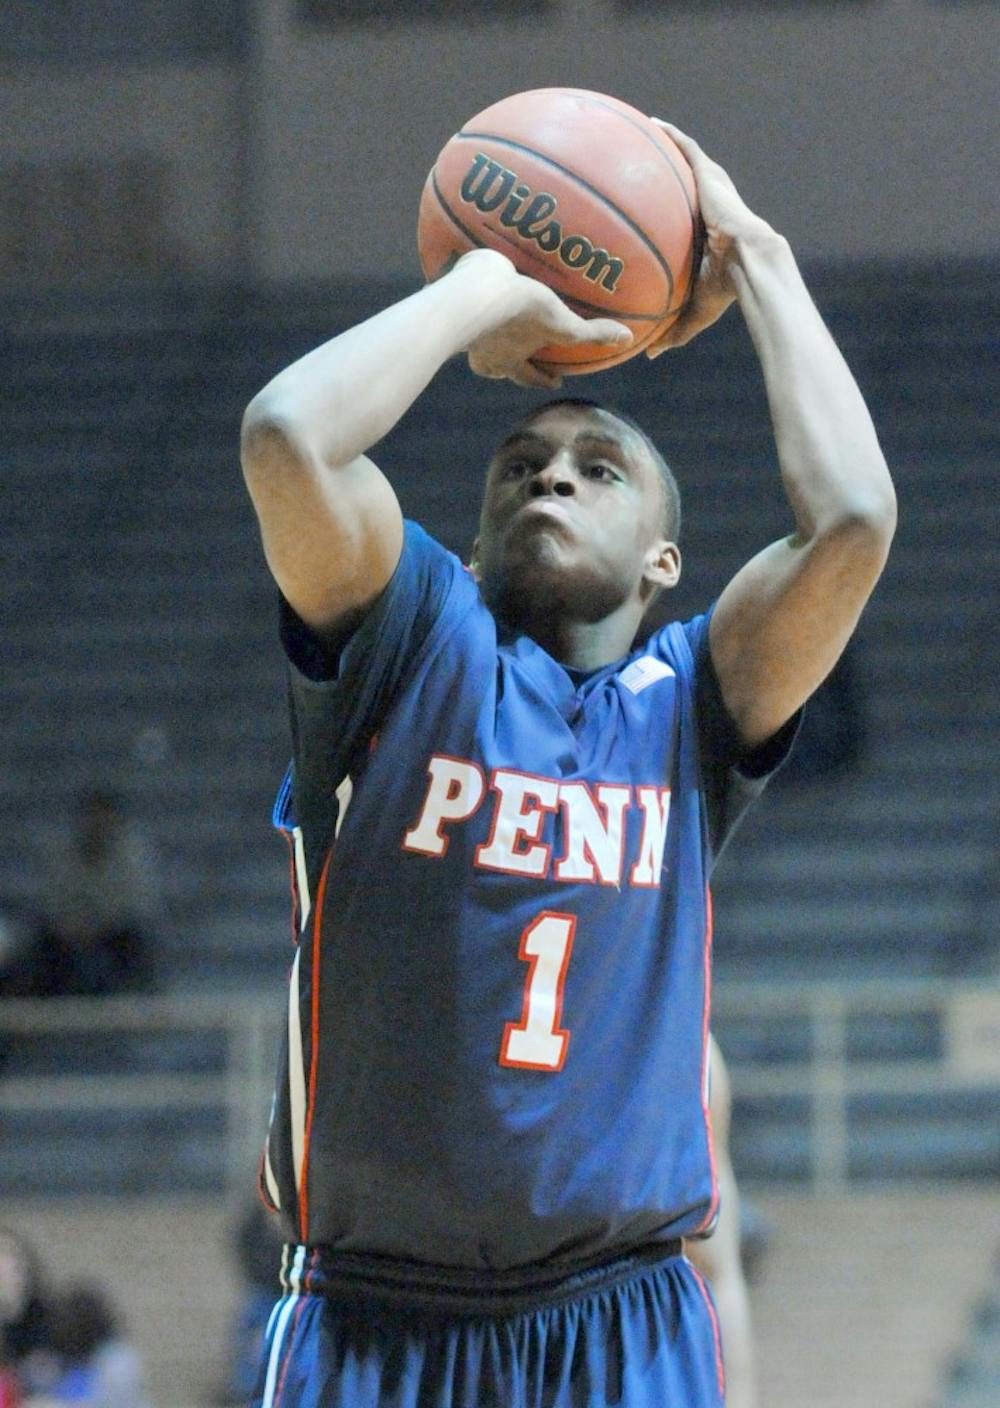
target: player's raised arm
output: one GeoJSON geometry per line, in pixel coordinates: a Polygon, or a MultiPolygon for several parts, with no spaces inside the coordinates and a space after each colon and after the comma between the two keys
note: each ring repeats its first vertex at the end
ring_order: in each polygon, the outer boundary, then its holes
{"type": "Polygon", "coordinates": [[[631,336],[619,323],[579,318],[537,281],[518,275],[506,257],[484,249],[465,256],[441,279],[319,347],[281,372],[254,397],[244,413],[241,442],[242,469],[259,518],[267,562],[287,599],[306,623],[319,632],[332,631],[364,611],[384,588],[398,561],[402,539],[401,513],[394,491],[366,452],[392,428],[448,358],[467,349],[473,369],[486,376],[507,377],[523,385],[549,386],[554,380],[530,365],[531,354],[551,342],[613,341],[631,336]]]}
{"type": "Polygon", "coordinates": [[[894,489],[866,406],[850,371],[807,292],[787,242],[747,208],[726,173],[689,138],[663,122],[694,168],[707,235],[705,259],[693,305],[653,352],[681,345],[717,319],[733,300],[739,303],[762,365],[783,482],[796,521],[793,533],[758,553],[730,582],[718,601],[711,624],[710,649],[726,704],[749,747],[764,741],[784,723],[825,678],[840,655],[883,568],[896,523],[894,489]]]}

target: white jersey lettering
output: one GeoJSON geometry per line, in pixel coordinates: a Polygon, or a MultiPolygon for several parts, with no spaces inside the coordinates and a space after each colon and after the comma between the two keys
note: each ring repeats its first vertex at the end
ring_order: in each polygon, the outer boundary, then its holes
{"type": "Polygon", "coordinates": [[[671,792],[669,788],[639,787],[636,790],[638,803],[644,814],[644,823],[638,859],[633,867],[630,877],[630,884],[637,886],[654,887],[660,884],[664,849],[668,824],[671,792]]]}
{"type": "Polygon", "coordinates": [[[549,778],[505,768],[495,770],[488,787],[481,767],[473,761],[435,754],[428,760],[428,786],[417,821],[403,835],[403,849],[437,859],[447,854],[450,827],[471,820],[491,794],[492,813],[487,840],[475,847],[471,863],[477,868],[536,879],[550,878],[563,883],[588,883],[619,887],[623,884],[654,888],[660,885],[670,809],[670,789],[653,786],[549,778]],[[550,819],[561,807],[563,815],[562,855],[552,856],[556,825],[550,819]],[[637,805],[642,821],[633,823],[630,844],[628,818],[637,805]],[[633,847],[630,867],[626,872],[626,845],[633,847]]]}
{"type": "Polygon", "coordinates": [[[625,832],[624,819],[632,790],[626,785],[599,784],[596,789],[596,802],[587,784],[579,781],[563,782],[559,789],[559,801],[565,812],[566,832],[566,853],[555,865],[555,878],[562,881],[586,881],[619,886],[621,881],[625,832]],[[604,811],[603,820],[598,810],[598,806],[604,811]]]}
{"type": "Polygon", "coordinates": [[[559,798],[559,784],[553,780],[506,770],[497,770],[490,785],[497,795],[492,829],[489,840],[476,849],[475,864],[482,868],[541,878],[547,874],[551,847],[545,844],[529,844],[538,841],[547,812],[555,811],[559,798]]]}
{"type": "Polygon", "coordinates": [[[482,771],[475,763],[433,754],[428,763],[429,783],[425,800],[418,822],[404,837],[404,849],[439,858],[447,852],[448,838],[442,831],[443,823],[466,820],[478,809],[485,792],[485,781],[482,771]]]}

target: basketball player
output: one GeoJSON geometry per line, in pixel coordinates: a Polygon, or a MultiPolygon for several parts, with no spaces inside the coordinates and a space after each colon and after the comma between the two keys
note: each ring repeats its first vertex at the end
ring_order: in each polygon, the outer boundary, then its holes
{"type": "Polygon", "coordinates": [[[706,1276],[709,1282],[718,1318],[726,1384],[726,1408],[757,1408],[758,1400],[748,1291],[741,1258],[740,1236],[741,1230],[739,1192],[730,1155],[731,1090],[728,1072],[721,1050],[713,1035],[710,1039],[710,1085],[709,1108],[719,1194],[719,1212],[712,1236],[684,1241],[684,1251],[696,1268],[706,1276]]]}
{"type": "Polygon", "coordinates": [[[294,766],[276,802],[276,821],[293,840],[298,947],[290,978],[288,1034],[261,1171],[262,1190],[285,1226],[284,1294],[272,1316],[256,1402],[264,1408],[699,1408],[721,1402],[723,1378],[715,1311],[680,1242],[709,1232],[719,1207],[706,1102],[711,865],[737,817],[787,751],[799,708],[840,654],[883,566],[895,520],[892,486],[860,393],[806,292],[786,242],[746,208],[725,172],[670,127],[693,164],[707,232],[706,257],[690,308],[657,350],[688,341],[738,301],[761,358],[793,529],[737,573],[708,614],[660,629],[637,651],[631,646],[649,601],[679,578],[677,485],[647,436],[622,416],[585,403],[541,406],[515,425],[489,461],[472,573],[401,514],[394,492],[367,453],[407,410],[446,360],[464,350],[474,372],[533,386],[554,384],[530,359],[541,346],[628,337],[609,319],[585,321],[496,252],[474,251],[443,278],[296,361],[256,396],[244,416],[242,460],[269,564],[283,595],[282,637],[289,661],[294,766]]]}

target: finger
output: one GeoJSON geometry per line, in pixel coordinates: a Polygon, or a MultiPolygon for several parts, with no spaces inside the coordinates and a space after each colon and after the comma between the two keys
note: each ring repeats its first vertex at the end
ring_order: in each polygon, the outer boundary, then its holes
{"type": "Polygon", "coordinates": [[[695,140],[673,124],[656,117],[652,117],[651,121],[667,133],[676,144],[688,157],[705,155],[699,145],[695,140]]]}
{"type": "Polygon", "coordinates": [[[650,346],[646,351],[646,357],[650,360],[654,360],[665,352],[679,345],[676,339],[677,335],[675,331],[671,330],[672,331],[650,346]]]}
{"type": "Polygon", "coordinates": [[[475,353],[469,352],[467,359],[470,370],[475,374],[487,379],[504,379],[506,372],[497,370],[489,363],[482,360],[475,353]]]}
{"type": "Polygon", "coordinates": [[[694,337],[696,331],[692,329],[692,320],[682,313],[664,334],[645,351],[648,359],[653,360],[667,351],[684,345],[694,337]]]}
{"type": "Polygon", "coordinates": [[[551,390],[558,389],[562,384],[562,378],[558,373],[550,372],[529,361],[523,364],[510,374],[510,379],[516,384],[525,388],[551,390]]]}
{"type": "Polygon", "coordinates": [[[726,170],[716,161],[707,155],[698,143],[673,125],[661,119],[650,119],[672,139],[681,152],[694,172],[700,190],[710,178],[719,183],[732,194],[739,198],[739,194],[734,183],[726,170]]]}
{"type": "Polygon", "coordinates": [[[585,319],[574,316],[574,323],[566,328],[572,341],[582,343],[591,342],[602,345],[623,347],[634,340],[633,334],[629,328],[614,320],[601,318],[585,319]]]}

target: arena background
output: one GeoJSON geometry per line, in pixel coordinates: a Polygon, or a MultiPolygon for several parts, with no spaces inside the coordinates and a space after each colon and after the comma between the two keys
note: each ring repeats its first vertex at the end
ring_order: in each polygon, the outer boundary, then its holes
{"type": "MultiPolygon", "coordinates": [[[[58,1279],[85,1272],[108,1285],[149,1365],[155,1408],[190,1408],[215,1401],[237,1296],[230,1231],[251,1195],[288,959],[285,857],[268,815],[288,749],[274,604],[236,462],[240,409],[286,360],[420,282],[413,235],[419,190],[436,151],[469,115],[511,91],[550,84],[599,88],[679,123],[728,168],[748,202],[787,235],[870,403],[900,494],[897,546],[841,676],[813,709],[807,764],[775,786],[718,872],[715,1026],[733,1071],[735,1163],[765,1245],[752,1293],[766,1408],[983,1408],[1000,1394],[1000,964],[997,850],[996,335],[998,288],[996,69],[1000,13],[988,0],[537,1],[367,0],[80,0],[70,7],[6,0],[0,39],[0,264],[4,665],[0,677],[0,911],[7,954],[44,899],[41,857],[60,838],[79,787],[114,786],[162,854],[167,899],[158,937],[159,997],[0,1003],[0,1220],[30,1234],[58,1279]]],[[[663,445],[686,495],[685,579],[674,604],[681,614],[704,606],[743,557],[786,524],[759,375],[736,312],[686,351],[577,383],[634,411],[663,445]]],[[[479,473],[491,438],[526,401],[514,388],[477,384],[454,363],[378,451],[407,508],[459,552],[471,541],[479,473]]]]}

